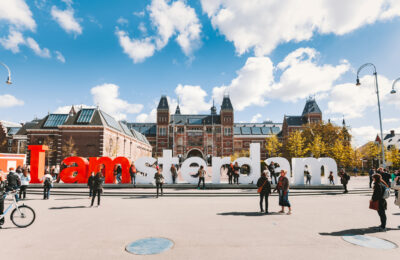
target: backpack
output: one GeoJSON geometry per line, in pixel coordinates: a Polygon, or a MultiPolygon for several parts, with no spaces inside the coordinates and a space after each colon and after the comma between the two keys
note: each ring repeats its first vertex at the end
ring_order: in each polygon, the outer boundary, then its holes
{"type": "Polygon", "coordinates": [[[46,187],[50,187],[51,186],[51,182],[50,178],[47,177],[44,182],[44,186],[46,187]]]}
{"type": "Polygon", "coordinates": [[[384,189],[383,195],[383,199],[388,199],[390,196],[390,188],[385,186],[384,189]]]}
{"type": "Polygon", "coordinates": [[[348,182],[350,179],[350,175],[348,174],[346,174],[345,177],[348,182]]]}

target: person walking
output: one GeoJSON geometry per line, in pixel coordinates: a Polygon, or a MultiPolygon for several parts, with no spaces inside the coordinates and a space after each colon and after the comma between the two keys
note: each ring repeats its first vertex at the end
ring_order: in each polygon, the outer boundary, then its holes
{"type": "Polygon", "coordinates": [[[305,166],[304,173],[306,177],[306,186],[307,184],[311,185],[311,175],[308,169],[308,166],[305,166]]]}
{"type": "Polygon", "coordinates": [[[268,176],[264,170],[261,174],[261,177],[258,179],[257,184],[258,190],[260,195],[260,199],[259,203],[260,207],[260,212],[262,213],[264,212],[263,205],[263,200],[265,200],[265,214],[268,214],[268,200],[269,196],[271,193],[271,185],[268,179],[268,176]]]}
{"type": "Polygon", "coordinates": [[[340,171],[340,176],[341,184],[342,184],[344,188],[344,192],[342,193],[348,193],[348,191],[347,186],[350,179],[350,177],[343,169],[341,170],[340,171]]]}
{"type": "Polygon", "coordinates": [[[240,168],[238,164],[238,162],[235,162],[233,169],[234,173],[233,175],[234,177],[234,184],[239,184],[239,180],[240,168]]]}
{"type": "MultiPolygon", "coordinates": [[[[0,215],[3,215],[4,213],[4,204],[6,189],[6,183],[5,179],[3,175],[0,175],[0,215]]],[[[0,219],[0,227],[1,229],[3,224],[4,225],[5,218],[1,218],[3,219],[0,219]]]]}
{"type": "Polygon", "coordinates": [[[387,203],[384,197],[385,189],[389,186],[383,181],[382,176],[378,174],[374,174],[372,177],[374,182],[373,193],[371,200],[371,201],[376,203],[378,204],[377,209],[378,214],[380,218],[381,224],[379,227],[380,231],[386,231],[386,223],[387,219],[385,211],[386,211],[387,207],[387,203]]]}
{"type": "Polygon", "coordinates": [[[289,211],[288,211],[287,215],[291,215],[292,211],[291,209],[291,205],[288,198],[289,194],[289,181],[287,177],[286,176],[287,172],[283,170],[281,170],[280,176],[278,180],[278,184],[276,186],[275,191],[276,189],[279,193],[279,204],[282,208],[280,212],[279,210],[279,213],[285,213],[284,208],[287,207],[288,207],[289,211]]]}
{"type": "Polygon", "coordinates": [[[50,193],[50,191],[52,187],[54,181],[52,176],[51,176],[50,172],[47,171],[45,175],[43,176],[41,180],[43,181],[43,198],[44,200],[49,199],[50,193]]]}
{"type": "Polygon", "coordinates": [[[97,172],[93,179],[93,193],[90,207],[93,207],[94,202],[97,195],[97,207],[100,207],[101,195],[103,192],[103,182],[104,180],[103,175],[101,170],[98,172],[97,172]]]}
{"type": "Polygon", "coordinates": [[[89,197],[90,199],[93,195],[93,193],[94,179],[95,175],[94,172],[92,172],[88,179],[88,181],[87,185],[89,189],[89,197]]]}
{"type": "Polygon", "coordinates": [[[275,184],[277,184],[277,176],[275,172],[275,164],[272,160],[268,167],[269,170],[271,175],[271,184],[273,179],[275,180],[275,184]]]}
{"type": "Polygon", "coordinates": [[[170,170],[173,184],[177,183],[176,182],[177,176],[178,178],[177,170],[174,164],[172,164],[170,170]]]}
{"type": "Polygon", "coordinates": [[[198,175],[199,179],[197,189],[201,189],[200,188],[201,181],[203,183],[203,187],[201,188],[205,189],[205,179],[206,171],[205,171],[203,166],[200,166],[200,167],[198,171],[198,175]]]}
{"type": "Polygon", "coordinates": [[[116,170],[116,175],[117,183],[119,184],[121,183],[122,169],[121,165],[117,165],[116,170]]]}
{"type": "Polygon", "coordinates": [[[400,184],[400,171],[398,170],[397,169],[394,173],[395,176],[394,181],[395,184],[393,188],[395,191],[395,205],[399,206],[400,208],[400,200],[399,196],[400,184]]]}
{"type": "Polygon", "coordinates": [[[130,166],[129,171],[131,179],[131,182],[134,186],[136,189],[136,177],[137,171],[135,166],[133,162],[132,163],[130,166]]]}
{"type": "Polygon", "coordinates": [[[329,183],[333,185],[335,185],[334,182],[334,178],[333,173],[331,170],[328,177],[329,181],[329,183]]]}
{"type": "Polygon", "coordinates": [[[158,166],[157,171],[154,177],[156,184],[156,189],[157,193],[156,198],[160,197],[159,196],[159,189],[161,192],[161,196],[163,196],[163,190],[164,176],[163,178],[161,167],[160,169],[158,166]]]}
{"type": "Polygon", "coordinates": [[[230,163],[227,170],[228,179],[228,183],[230,184],[234,184],[233,183],[234,167],[232,163],[230,163]]]}
{"type": "Polygon", "coordinates": [[[373,180],[372,176],[376,173],[376,171],[374,167],[373,167],[369,170],[368,175],[369,173],[369,188],[372,188],[372,184],[373,180]]]}
{"type": "Polygon", "coordinates": [[[19,195],[20,199],[25,199],[26,197],[26,191],[28,186],[31,179],[26,168],[23,168],[22,171],[22,176],[20,177],[21,181],[21,185],[19,195]]]}

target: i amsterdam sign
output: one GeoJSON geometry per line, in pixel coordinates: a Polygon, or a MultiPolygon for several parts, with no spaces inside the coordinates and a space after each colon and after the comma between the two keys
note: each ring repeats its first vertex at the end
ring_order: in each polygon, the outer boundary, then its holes
{"type": "MultiPolygon", "coordinates": [[[[114,166],[118,164],[122,166],[122,183],[129,184],[131,181],[129,170],[130,162],[126,157],[117,157],[113,159],[109,157],[91,157],[88,159],[80,157],[68,157],[62,162],[69,167],[62,170],[60,177],[61,181],[65,183],[87,183],[89,177],[91,172],[98,172],[100,164],[105,166],[105,183],[110,184],[115,183],[114,166]]],[[[337,165],[334,159],[330,158],[292,158],[291,165],[286,158],[278,157],[274,157],[264,160],[268,164],[272,161],[278,163],[280,167],[276,169],[277,171],[284,170],[291,174],[291,182],[296,185],[304,184],[304,168],[307,164],[308,169],[312,176],[311,185],[319,185],[328,183],[328,173],[332,170],[335,182],[338,182],[337,169],[337,165]],[[324,167],[324,179],[322,182],[321,173],[321,167],[324,167]]],[[[138,171],[146,174],[142,175],[138,174],[136,178],[137,183],[148,184],[153,182],[156,169],[150,166],[157,162],[162,166],[165,183],[172,183],[172,177],[170,173],[170,168],[172,164],[178,164],[179,160],[178,157],[172,157],[172,150],[163,150],[163,156],[157,159],[150,157],[141,157],[135,161],[135,166],[138,171]]],[[[250,157],[241,157],[235,160],[240,166],[245,165],[250,165],[250,173],[245,175],[240,175],[240,183],[246,184],[255,183],[260,176],[260,144],[254,143],[250,145],[250,157]]],[[[27,147],[30,151],[31,183],[40,183],[44,173],[45,161],[45,152],[48,148],[42,145],[31,145],[27,147]]],[[[199,157],[192,157],[187,159],[182,163],[181,170],[181,177],[188,183],[193,184],[197,183],[197,178],[190,176],[198,171],[200,165],[207,166],[205,161],[199,157]],[[191,166],[194,164],[198,166],[191,166]]],[[[231,157],[212,157],[212,184],[220,184],[220,171],[222,166],[231,163],[231,157]]]]}

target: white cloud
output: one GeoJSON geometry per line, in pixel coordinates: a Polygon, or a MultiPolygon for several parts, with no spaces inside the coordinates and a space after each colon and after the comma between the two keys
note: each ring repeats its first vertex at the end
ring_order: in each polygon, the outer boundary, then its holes
{"type": "Polygon", "coordinates": [[[99,105],[101,109],[110,114],[119,120],[126,119],[127,114],[135,114],[139,113],[142,109],[144,105],[138,104],[131,104],[128,102],[119,98],[119,87],[114,84],[105,83],[101,85],[96,86],[91,89],[91,93],[93,97],[94,104],[99,105]]]}
{"type": "MultiPolygon", "coordinates": [[[[177,36],[174,38],[186,56],[190,57],[195,49],[200,45],[201,24],[196,14],[194,9],[187,5],[181,0],[171,2],[166,0],[153,0],[149,6],[147,6],[151,22],[157,32],[153,35],[142,39],[130,39],[127,32],[122,31],[117,28],[116,33],[119,38],[120,44],[124,51],[135,63],[144,61],[147,58],[152,56],[156,50],[158,51],[164,48],[172,37],[177,36]]],[[[139,30],[143,33],[147,33],[147,29],[142,22],[139,26],[139,30]]]]}
{"type": "MultiPolygon", "coordinates": [[[[197,114],[201,112],[208,111],[211,107],[211,103],[205,101],[206,96],[207,98],[207,93],[199,86],[183,85],[179,84],[174,91],[179,99],[179,103],[182,114],[197,114]]],[[[171,108],[175,112],[176,104],[171,104],[171,108]]]]}
{"type": "Polygon", "coordinates": [[[153,56],[153,55],[155,51],[155,47],[153,43],[151,42],[151,38],[148,37],[143,39],[131,39],[128,34],[124,31],[117,29],[116,33],[118,37],[119,41],[120,44],[123,49],[124,53],[128,55],[133,61],[134,63],[138,63],[143,61],[147,58],[153,56]]]}
{"type": "Polygon", "coordinates": [[[400,118],[385,118],[381,121],[384,123],[395,123],[400,121],[400,118]]]}
{"type": "Polygon", "coordinates": [[[129,21],[126,19],[122,17],[120,17],[117,21],[117,23],[121,25],[125,25],[129,24],[129,21]]]}
{"type": "Polygon", "coordinates": [[[354,128],[350,129],[350,133],[351,133],[353,137],[352,141],[353,145],[358,146],[364,145],[366,143],[370,141],[374,141],[378,132],[378,129],[377,129],[372,126],[361,126],[363,127],[354,128]]]}
{"type": "Polygon", "coordinates": [[[138,17],[144,17],[145,15],[145,11],[142,11],[138,12],[133,12],[133,16],[134,15],[138,17]]]}
{"type": "Polygon", "coordinates": [[[55,51],[57,60],[58,60],[62,63],[65,63],[66,62],[65,58],[61,52],[57,51],[55,51]]]}
{"type": "MultiPolygon", "coordinates": [[[[329,99],[327,113],[345,115],[346,118],[358,118],[363,116],[366,109],[371,107],[376,108],[377,106],[377,98],[376,94],[375,81],[374,77],[369,75],[360,78],[361,86],[356,86],[354,82],[335,85],[329,95],[330,101],[329,99]]],[[[389,98],[392,98],[389,93],[391,88],[391,81],[383,76],[378,76],[379,87],[380,91],[381,104],[382,106],[385,102],[390,103],[389,98]]]]}
{"type": "MultiPolygon", "coordinates": [[[[71,105],[65,105],[67,106],[62,106],[57,108],[53,113],[60,113],[64,114],[69,113],[71,109],[71,105]]],[[[89,106],[84,104],[80,104],[78,105],[73,105],[76,112],[77,112],[83,108],[96,108],[93,106],[89,106]]]]}
{"type": "Polygon", "coordinates": [[[274,0],[270,1],[250,0],[201,0],[203,10],[211,20],[213,27],[225,36],[227,40],[233,42],[238,54],[242,54],[253,49],[256,56],[268,55],[278,44],[293,41],[297,42],[311,39],[315,33],[326,34],[331,33],[341,35],[351,32],[365,25],[400,16],[400,0],[335,0],[309,0],[305,1],[291,0],[274,0]]]}
{"type": "Polygon", "coordinates": [[[14,27],[18,29],[28,29],[32,31],[36,30],[36,23],[32,16],[32,13],[29,7],[24,0],[2,0],[0,3],[0,21],[3,20],[14,27]]]}
{"type": "Polygon", "coordinates": [[[157,111],[154,107],[149,114],[143,113],[139,114],[136,118],[136,122],[141,123],[156,122],[156,119],[157,111]]]}
{"type": "Polygon", "coordinates": [[[0,44],[6,49],[10,50],[14,53],[18,53],[20,50],[18,45],[25,44],[25,41],[23,36],[21,32],[13,30],[11,30],[7,38],[1,38],[0,40],[0,44]]]}
{"type": "Polygon", "coordinates": [[[82,33],[82,28],[78,21],[74,16],[74,9],[69,5],[66,10],[61,10],[56,7],[57,6],[52,6],[51,11],[51,15],[54,20],[68,33],[73,33],[76,35],[78,35],[82,33]]]}
{"type": "Polygon", "coordinates": [[[26,42],[27,46],[33,50],[35,54],[41,57],[48,58],[52,57],[51,56],[49,50],[46,48],[41,49],[37,42],[32,38],[30,37],[29,36],[26,40],[26,42]]]}
{"type": "Polygon", "coordinates": [[[20,100],[13,96],[8,94],[4,94],[6,95],[0,95],[0,108],[7,108],[16,106],[20,106],[24,105],[24,101],[20,100]]]}
{"type": "Polygon", "coordinates": [[[259,120],[263,117],[262,116],[260,113],[257,113],[257,114],[253,116],[250,122],[252,123],[256,123],[260,121],[259,120]]]}

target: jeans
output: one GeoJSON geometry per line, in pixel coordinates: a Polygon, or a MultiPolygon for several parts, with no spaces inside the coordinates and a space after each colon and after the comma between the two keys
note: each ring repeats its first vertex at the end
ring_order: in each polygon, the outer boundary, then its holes
{"type": "Polygon", "coordinates": [[[136,174],[132,176],[131,177],[131,183],[135,185],[133,186],[136,186],[136,174]]]}
{"type": "Polygon", "coordinates": [[[116,175],[117,183],[121,183],[121,174],[118,174],[116,175]]]}
{"type": "Polygon", "coordinates": [[[239,179],[239,174],[234,174],[234,183],[236,184],[240,184],[238,183],[239,179]]]}
{"type": "Polygon", "coordinates": [[[267,193],[263,194],[265,193],[260,193],[260,203],[259,201],[260,207],[260,211],[263,211],[263,201],[265,198],[265,212],[268,213],[268,202],[269,194],[267,193]]]}
{"type": "Polygon", "coordinates": [[[172,175],[172,181],[174,185],[176,182],[176,176],[174,175],[172,175]]]}
{"type": "Polygon", "coordinates": [[[334,185],[334,180],[330,180],[330,184],[334,185]]]}
{"type": "Polygon", "coordinates": [[[380,215],[381,226],[382,228],[386,228],[386,222],[387,218],[386,216],[385,209],[383,207],[379,207],[378,212],[379,217],[380,215]]]}
{"type": "Polygon", "coordinates": [[[45,186],[43,192],[44,199],[49,199],[50,191],[51,187],[49,186],[45,186]]]}
{"type": "Polygon", "coordinates": [[[198,186],[197,187],[199,188],[202,181],[203,185],[203,190],[205,187],[205,178],[203,177],[199,177],[198,186]]]}
{"type": "Polygon", "coordinates": [[[231,173],[230,175],[228,175],[229,180],[229,184],[232,184],[232,181],[233,177],[231,173]]]}
{"type": "Polygon", "coordinates": [[[277,183],[277,177],[275,173],[271,173],[271,184],[272,182],[272,176],[274,178],[275,182],[276,185],[277,183]]]}
{"type": "Polygon", "coordinates": [[[311,178],[306,178],[306,184],[310,184],[311,186],[311,178]]]}
{"type": "Polygon", "coordinates": [[[20,187],[20,191],[19,196],[21,199],[25,199],[26,197],[26,193],[27,185],[23,185],[20,187]]]}
{"type": "Polygon", "coordinates": [[[157,192],[157,198],[159,195],[159,188],[161,191],[161,196],[163,196],[163,184],[162,183],[158,183],[156,184],[157,192]]]}
{"type": "MultiPolygon", "coordinates": [[[[0,214],[1,216],[4,212],[4,197],[2,196],[0,196],[0,214]]],[[[3,225],[4,223],[5,218],[2,218],[0,221],[0,225],[3,225]]]]}
{"type": "Polygon", "coordinates": [[[346,194],[348,192],[347,188],[347,184],[343,184],[343,186],[346,194]]]}
{"type": "Polygon", "coordinates": [[[372,176],[373,175],[369,176],[369,188],[372,188],[372,184],[373,180],[372,176]]]}
{"type": "Polygon", "coordinates": [[[93,193],[93,188],[91,187],[89,187],[89,197],[92,197],[93,193]]]}
{"type": "Polygon", "coordinates": [[[97,195],[97,203],[98,207],[100,204],[101,194],[101,190],[99,189],[95,190],[93,190],[93,194],[91,204],[91,206],[93,206],[96,195],[97,195]]]}

